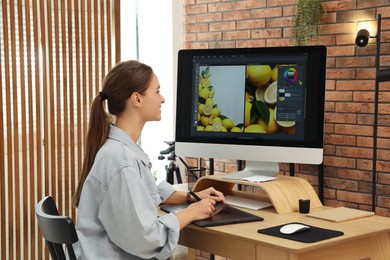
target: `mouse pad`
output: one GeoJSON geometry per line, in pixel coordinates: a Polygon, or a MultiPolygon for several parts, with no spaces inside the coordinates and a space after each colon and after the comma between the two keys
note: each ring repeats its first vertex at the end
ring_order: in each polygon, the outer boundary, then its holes
{"type": "Polygon", "coordinates": [[[344,233],[340,231],[333,230],[316,227],[305,224],[304,225],[310,226],[310,229],[293,234],[284,234],[279,231],[281,227],[287,224],[291,224],[295,223],[300,224],[304,223],[292,222],[294,223],[289,223],[264,229],[258,229],[258,233],[270,235],[283,238],[297,241],[307,243],[311,243],[320,241],[340,236],[344,235],[344,233]]]}

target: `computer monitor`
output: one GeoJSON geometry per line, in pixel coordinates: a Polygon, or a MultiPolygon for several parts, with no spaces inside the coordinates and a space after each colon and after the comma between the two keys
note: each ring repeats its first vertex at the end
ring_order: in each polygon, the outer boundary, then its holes
{"type": "Polygon", "coordinates": [[[292,47],[213,49],[180,50],[178,56],[178,71],[175,136],[175,152],[179,156],[241,160],[246,160],[246,167],[243,172],[249,172],[249,175],[266,175],[275,176],[279,170],[279,163],[321,164],[323,159],[323,142],[324,108],[326,61],[326,46],[300,46],[292,47]]]}

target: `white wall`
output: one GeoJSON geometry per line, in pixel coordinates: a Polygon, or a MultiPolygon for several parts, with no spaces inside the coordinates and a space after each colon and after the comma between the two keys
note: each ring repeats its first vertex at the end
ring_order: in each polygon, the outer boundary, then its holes
{"type": "Polygon", "coordinates": [[[165,179],[165,165],[169,162],[166,160],[157,160],[161,150],[168,148],[164,141],[170,141],[174,139],[174,106],[176,83],[176,69],[177,53],[178,49],[182,47],[182,0],[167,1],[155,0],[126,0],[121,2],[121,46],[122,60],[133,59],[137,59],[142,62],[151,66],[159,79],[162,94],[166,100],[162,107],[162,120],[158,122],[149,122],[145,125],[140,142],[141,146],[149,156],[153,164],[152,171],[157,171],[158,182],[165,179]],[[136,13],[138,13],[138,36],[136,30],[136,23],[137,18],[136,13]]]}

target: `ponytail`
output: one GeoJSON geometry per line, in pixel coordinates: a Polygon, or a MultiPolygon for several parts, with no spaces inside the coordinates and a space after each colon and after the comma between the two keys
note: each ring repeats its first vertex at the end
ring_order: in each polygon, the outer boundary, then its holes
{"type": "Polygon", "coordinates": [[[103,103],[106,98],[107,98],[103,92],[100,92],[98,96],[96,96],[92,104],[90,116],[90,121],[86,139],[86,147],[83,165],[82,169],[82,173],[75,193],[73,197],[73,205],[78,208],[81,193],[83,185],[91,169],[94,162],[95,157],[98,151],[105,142],[108,136],[109,129],[110,119],[104,110],[103,103]]]}

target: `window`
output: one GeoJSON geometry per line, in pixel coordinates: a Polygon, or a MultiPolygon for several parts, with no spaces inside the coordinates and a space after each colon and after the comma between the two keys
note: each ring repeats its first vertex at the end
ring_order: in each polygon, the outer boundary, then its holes
{"type": "Polygon", "coordinates": [[[166,159],[161,161],[157,159],[160,151],[169,147],[164,141],[173,141],[174,111],[175,101],[174,96],[176,85],[176,65],[178,48],[181,48],[182,43],[182,1],[138,0],[121,1],[121,44],[122,48],[121,53],[121,60],[136,59],[151,66],[158,77],[161,87],[161,92],[166,101],[162,108],[162,120],[158,122],[148,122],[145,126],[140,140],[140,144],[143,149],[148,155],[153,164],[152,172],[156,173],[158,182],[165,179],[165,170],[164,166],[169,162],[166,159]]]}

